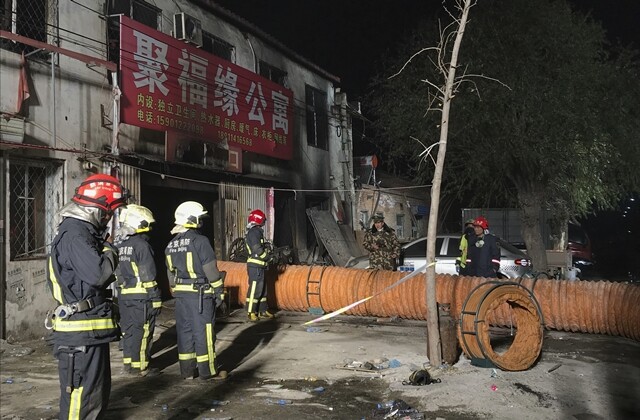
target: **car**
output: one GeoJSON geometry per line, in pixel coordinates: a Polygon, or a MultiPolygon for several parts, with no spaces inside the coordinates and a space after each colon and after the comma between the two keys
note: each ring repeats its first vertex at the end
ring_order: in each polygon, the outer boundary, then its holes
{"type": "MultiPolygon", "coordinates": [[[[530,258],[522,251],[507,242],[498,239],[498,244],[501,250],[501,259],[498,278],[517,278],[529,276],[533,269],[530,258]]],[[[456,259],[460,254],[459,246],[461,235],[441,234],[436,237],[436,274],[457,274],[455,265],[456,259]]],[[[426,236],[402,245],[401,255],[399,259],[399,271],[421,269],[426,263],[426,236]]],[[[359,268],[364,269],[369,268],[369,259],[368,254],[348,261],[345,267],[350,268],[359,268]]]]}

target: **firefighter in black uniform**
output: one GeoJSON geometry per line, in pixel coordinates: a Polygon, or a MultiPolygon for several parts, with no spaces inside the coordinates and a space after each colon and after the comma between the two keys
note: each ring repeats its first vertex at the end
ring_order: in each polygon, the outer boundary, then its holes
{"type": "Polygon", "coordinates": [[[489,225],[487,219],[480,215],[473,223],[475,236],[471,235],[469,239],[467,255],[467,268],[466,275],[477,277],[496,278],[500,266],[500,249],[497,243],[497,238],[488,231],[489,225]]]}
{"type": "Polygon", "coordinates": [[[188,201],[179,205],[175,212],[175,226],[171,232],[174,236],[165,249],[166,261],[172,292],[176,299],[175,309],[179,362],[182,377],[186,379],[198,376],[202,379],[224,379],[227,375],[226,371],[217,369],[215,349],[215,310],[224,300],[223,282],[225,273],[218,271],[215,253],[208,239],[197,230],[201,225],[201,219],[208,213],[201,204],[193,201],[188,201]]]}
{"type": "Polygon", "coordinates": [[[251,322],[275,317],[268,309],[267,296],[267,291],[265,281],[265,272],[272,259],[272,255],[265,241],[264,236],[263,227],[266,221],[266,216],[261,210],[257,209],[250,212],[248,219],[247,232],[245,238],[245,242],[248,253],[247,266],[248,279],[249,283],[247,292],[246,305],[248,313],[248,318],[251,322]]]}
{"type": "Polygon", "coordinates": [[[120,333],[108,286],[115,279],[113,275],[118,259],[117,249],[103,238],[103,234],[114,210],[126,204],[127,193],[115,177],[98,173],[89,177],[78,187],[72,201],[59,210],[59,215],[62,219],[57,234],[52,243],[47,265],[47,278],[54,298],[58,305],[47,317],[46,327],[53,330],[54,355],[58,360],[59,377],[61,390],[59,419],[94,419],[102,417],[107,408],[111,385],[109,342],[118,340],[120,333]]]}
{"type": "Polygon", "coordinates": [[[116,234],[115,244],[119,252],[119,265],[116,273],[119,289],[120,324],[123,335],[123,360],[125,373],[138,373],[143,376],[158,374],[157,369],[149,369],[151,350],[156,317],[159,313],[162,304],[160,293],[155,280],[156,276],[156,270],[153,253],[147,233],[154,221],[153,214],[148,208],[130,203],[120,214],[120,226],[116,234]]]}

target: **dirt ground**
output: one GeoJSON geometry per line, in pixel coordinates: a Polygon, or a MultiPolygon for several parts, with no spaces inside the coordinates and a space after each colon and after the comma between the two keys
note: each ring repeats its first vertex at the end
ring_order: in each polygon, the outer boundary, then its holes
{"type": "MultiPolygon", "coordinates": [[[[164,303],[153,347],[153,366],[161,369],[161,375],[152,378],[132,377],[121,374],[121,354],[116,343],[112,343],[111,359],[113,380],[108,419],[335,419],[382,419],[394,409],[377,408],[378,403],[402,400],[416,411],[403,418],[445,419],[627,419],[640,418],[640,343],[618,337],[547,331],[540,360],[530,369],[522,372],[507,372],[473,366],[464,356],[452,367],[429,369],[442,382],[420,387],[403,385],[412,371],[426,364],[426,326],[424,322],[342,316],[309,329],[301,324],[314,317],[306,313],[280,312],[275,320],[247,323],[241,308],[217,323],[217,356],[230,375],[226,381],[182,380],[179,376],[172,300],[164,303]],[[382,364],[382,370],[358,371],[343,368],[345,364],[357,365],[368,361],[382,364]]],[[[48,341],[44,339],[20,343],[2,343],[0,374],[0,418],[5,419],[57,419],[59,391],[56,366],[48,341]]],[[[510,331],[496,331],[496,340],[508,338],[510,331]]]]}

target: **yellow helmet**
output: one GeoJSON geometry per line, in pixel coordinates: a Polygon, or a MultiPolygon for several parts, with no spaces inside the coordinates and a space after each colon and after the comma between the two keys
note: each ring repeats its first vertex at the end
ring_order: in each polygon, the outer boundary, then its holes
{"type": "Polygon", "coordinates": [[[200,224],[200,219],[208,213],[201,204],[197,202],[193,201],[186,201],[179,205],[176,209],[174,214],[175,218],[175,224],[183,226],[187,228],[197,228],[200,224]]]}
{"type": "Polygon", "coordinates": [[[136,233],[146,232],[150,230],[150,226],[155,220],[151,210],[143,206],[134,204],[130,204],[120,212],[120,223],[134,229],[136,233]]]}

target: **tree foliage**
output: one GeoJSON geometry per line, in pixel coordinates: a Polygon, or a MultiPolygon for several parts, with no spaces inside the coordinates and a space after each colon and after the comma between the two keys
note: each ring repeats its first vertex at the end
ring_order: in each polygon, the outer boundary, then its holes
{"type": "MultiPolygon", "coordinates": [[[[549,209],[555,219],[566,222],[569,218],[583,215],[595,209],[613,207],[623,193],[640,186],[640,142],[636,139],[640,129],[640,82],[635,52],[609,46],[601,25],[573,10],[564,0],[484,0],[477,4],[465,36],[458,73],[472,82],[462,84],[456,93],[456,105],[452,110],[447,158],[442,194],[466,198],[469,205],[485,206],[494,205],[520,207],[532,230],[543,208],[549,209]]],[[[434,77],[433,56],[422,54],[413,58],[400,75],[390,79],[415,51],[438,43],[438,20],[423,21],[398,48],[397,55],[384,62],[367,102],[373,115],[380,142],[388,152],[387,159],[399,167],[408,168],[410,174],[422,181],[431,179],[434,164],[428,164],[415,151],[419,145],[413,137],[428,145],[438,140],[439,113],[426,113],[433,88],[423,81],[434,77]]],[[[542,246],[542,238],[532,233],[525,235],[529,249],[542,246]]]]}

